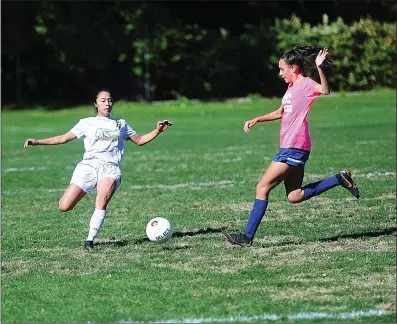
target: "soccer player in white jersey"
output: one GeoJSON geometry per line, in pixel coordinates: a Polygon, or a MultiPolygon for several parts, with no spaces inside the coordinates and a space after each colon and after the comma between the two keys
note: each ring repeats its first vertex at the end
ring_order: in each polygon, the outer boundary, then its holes
{"type": "Polygon", "coordinates": [[[97,113],[96,117],[88,117],[80,120],[70,131],[65,134],[39,140],[30,138],[25,141],[24,149],[31,145],[53,145],[64,144],[77,138],[83,137],[85,152],[82,160],[77,165],[74,171],[69,185],[59,202],[59,209],[64,212],[72,210],[79,201],[88,193],[96,188],[97,192],[94,212],[90,220],[88,237],[84,243],[84,248],[89,251],[94,250],[94,240],[97,236],[106,218],[106,209],[109,202],[121,183],[121,171],[119,166],[124,150],[124,141],[131,141],[139,146],[145,145],[170,127],[172,123],[168,120],[158,121],[157,126],[153,131],[141,136],[123,119],[109,117],[113,108],[113,101],[110,91],[102,90],[97,93],[94,103],[94,107],[97,113]]]}

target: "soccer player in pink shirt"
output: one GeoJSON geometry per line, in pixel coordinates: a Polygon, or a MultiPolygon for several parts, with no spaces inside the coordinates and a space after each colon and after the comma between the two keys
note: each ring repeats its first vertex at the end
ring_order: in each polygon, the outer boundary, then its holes
{"type": "Polygon", "coordinates": [[[311,140],[308,127],[307,116],[314,100],[321,95],[328,95],[330,91],[326,77],[321,66],[330,64],[327,49],[313,46],[296,46],[279,59],[280,75],[288,85],[287,91],[283,97],[281,106],[276,110],[270,113],[245,122],[244,130],[247,134],[250,129],[258,123],[281,119],[280,140],[280,150],[275,157],[256,186],[256,197],[245,230],[245,234],[233,234],[226,232],[222,233],[229,243],[245,246],[251,246],[259,225],[266,211],[270,192],[283,181],[288,201],[293,204],[302,202],[320,194],[339,185],[349,190],[355,198],[359,198],[359,189],[354,182],[348,169],[344,169],[337,174],[317,182],[311,183],[302,187],[305,163],[309,158],[311,147],[311,140]],[[312,69],[317,69],[320,79],[320,84],[307,76],[312,69]]]}

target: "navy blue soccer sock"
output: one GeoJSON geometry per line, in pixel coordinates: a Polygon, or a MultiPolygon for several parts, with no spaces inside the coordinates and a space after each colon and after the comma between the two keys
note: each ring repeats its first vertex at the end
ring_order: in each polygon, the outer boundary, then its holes
{"type": "Polygon", "coordinates": [[[253,238],[262,219],[266,211],[268,203],[268,200],[265,200],[255,199],[253,207],[251,211],[245,231],[245,235],[249,238],[251,239],[253,238]]]}
{"type": "Polygon", "coordinates": [[[324,192],[330,189],[339,185],[340,184],[338,179],[336,175],[335,175],[317,182],[311,183],[303,187],[302,189],[304,192],[305,200],[307,200],[324,192]]]}

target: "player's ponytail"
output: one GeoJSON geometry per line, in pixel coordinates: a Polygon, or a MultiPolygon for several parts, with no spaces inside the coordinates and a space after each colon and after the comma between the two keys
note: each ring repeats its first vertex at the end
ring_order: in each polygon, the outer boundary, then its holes
{"type": "MultiPolygon", "coordinates": [[[[297,65],[301,73],[305,76],[310,76],[311,74],[316,68],[315,60],[320,51],[324,49],[322,47],[307,45],[297,45],[291,50],[282,55],[281,59],[284,59],[288,65],[297,65]]],[[[332,64],[329,53],[321,66],[328,66],[332,64]]]]}

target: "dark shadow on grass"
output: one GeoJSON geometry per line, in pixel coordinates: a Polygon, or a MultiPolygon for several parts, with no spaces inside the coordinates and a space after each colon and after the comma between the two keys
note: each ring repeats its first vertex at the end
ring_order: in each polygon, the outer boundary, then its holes
{"type": "MultiPolygon", "coordinates": [[[[174,238],[190,236],[204,235],[207,234],[219,233],[226,229],[227,228],[218,228],[220,229],[214,228],[206,228],[204,229],[200,229],[196,231],[176,232],[173,233],[172,237],[174,238]]],[[[133,244],[141,244],[145,243],[150,242],[148,238],[142,238],[134,241],[133,240],[133,244]]]]}
{"type": "Polygon", "coordinates": [[[397,235],[397,227],[391,227],[393,228],[382,229],[371,231],[362,232],[360,233],[342,234],[334,236],[309,240],[303,241],[305,240],[295,241],[286,241],[266,244],[262,244],[259,246],[265,248],[274,247],[281,247],[291,245],[296,245],[314,242],[328,242],[337,241],[340,239],[356,239],[366,237],[375,237],[393,235],[397,235]]]}
{"type": "Polygon", "coordinates": [[[376,237],[388,235],[396,235],[397,231],[397,227],[391,227],[393,228],[374,230],[376,231],[369,231],[360,233],[344,234],[338,235],[331,237],[319,239],[319,241],[336,241],[340,239],[348,238],[352,238],[354,239],[364,237],[376,237]]]}
{"type": "Polygon", "coordinates": [[[128,245],[128,241],[126,240],[108,239],[110,240],[99,241],[94,243],[94,246],[108,246],[110,245],[120,247],[128,245]]]}
{"type": "Polygon", "coordinates": [[[148,243],[150,242],[148,238],[143,238],[135,240],[131,243],[135,244],[139,244],[148,243]]]}
{"type": "Polygon", "coordinates": [[[187,249],[192,248],[189,246],[163,246],[163,248],[164,250],[173,251],[187,249]]]}
{"type": "Polygon", "coordinates": [[[216,228],[204,228],[206,229],[202,229],[195,231],[179,232],[175,232],[173,235],[173,237],[178,237],[193,236],[207,234],[219,233],[226,229],[227,228],[214,229],[216,228]]]}

